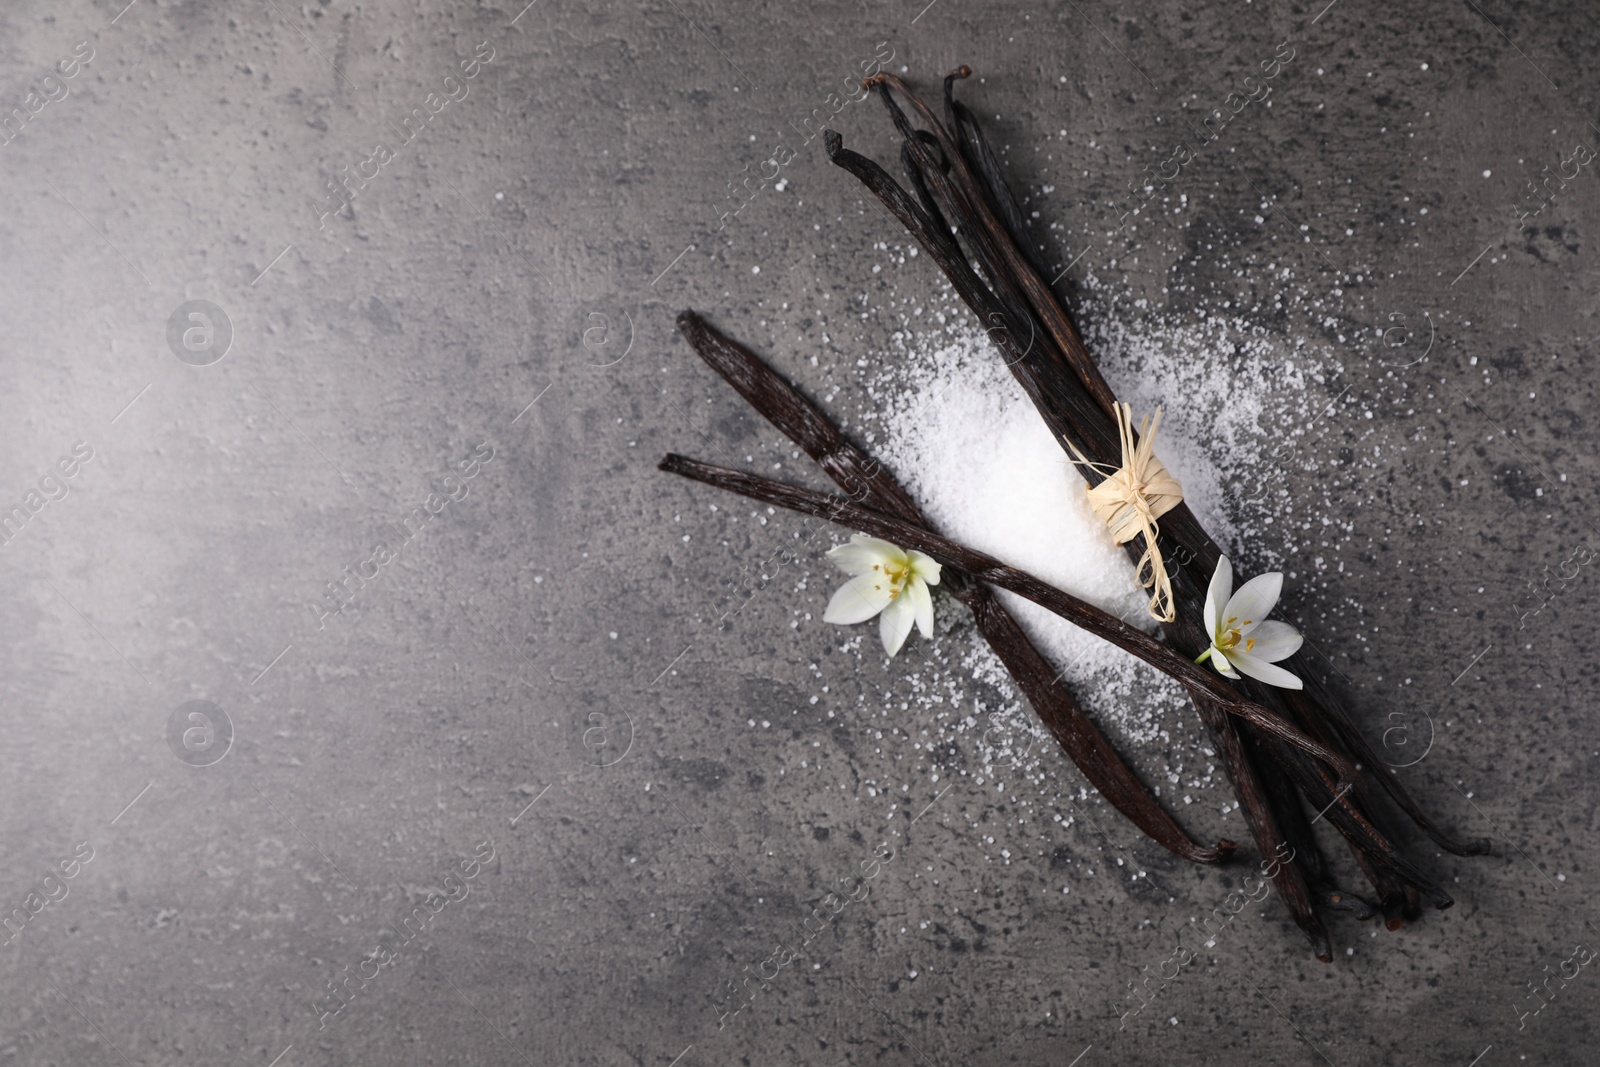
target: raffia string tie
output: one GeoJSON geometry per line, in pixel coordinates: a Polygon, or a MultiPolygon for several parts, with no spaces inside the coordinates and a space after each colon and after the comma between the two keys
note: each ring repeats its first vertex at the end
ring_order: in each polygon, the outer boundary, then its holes
{"type": "MultiPolygon", "coordinates": [[[[1172,623],[1177,617],[1170,580],[1158,543],[1158,518],[1183,500],[1182,486],[1154,454],[1154,441],[1161,417],[1161,407],[1142,420],[1136,444],[1131,423],[1131,406],[1118,402],[1116,409],[1123,465],[1107,475],[1104,481],[1086,491],[1094,513],[1107,524],[1116,543],[1123,544],[1142,534],[1145,540],[1145,551],[1136,568],[1141,587],[1153,590],[1147,610],[1155,620],[1172,623]]],[[[1105,465],[1092,463],[1073,447],[1077,462],[1106,474],[1105,465]]]]}

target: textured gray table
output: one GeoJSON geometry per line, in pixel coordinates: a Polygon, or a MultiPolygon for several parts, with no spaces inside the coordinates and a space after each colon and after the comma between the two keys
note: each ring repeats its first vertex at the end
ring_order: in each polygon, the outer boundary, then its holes
{"type": "MultiPolygon", "coordinates": [[[[1596,270],[1582,234],[1596,219],[1594,13],[1576,4],[1322,2],[732,5],[690,0],[616,4],[73,1],[10,4],[0,17],[3,506],[4,744],[0,791],[0,1064],[597,1063],[1048,1063],[1565,1064],[1590,1060],[1598,994],[1574,947],[1594,937],[1593,535],[1596,270]],[[932,659],[883,659],[812,619],[836,580],[816,544],[732,616],[719,583],[783,546],[795,528],[653,471],[668,449],[810,477],[674,337],[674,312],[697,306],[859,422],[872,367],[945,284],[809,134],[827,114],[852,146],[885,159],[894,145],[879,106],[846,98],[861,63],[877,60],[922,86],[961,61],[981,75],[961,91],[988,123],[1081,317],[1094,329],[1167,330],[1224,319],[1301,384],[1267,389],[1251,452],[1272,455],[1276,426],[1299,426],[1271,499],[1277,525],[1240,511],[1242,553],[1255,565],[1320,557],[1288,613],[1322,649],[1373,736],[1411,744],[1402,775],[1449,826],[1496,839],[1493,856],[1466,862],[1417,849],[1459,904],[1395,935],[1338,922],[1334,965],[1314,962],[1275,899],[1250,908],[1137,1015],[1129,988],[1167,960],[1175,930],[1228,897],[1254,862],[1198,871],[1145,842],[1048,746],[1031,749],[1019,795],[978,784],[995,748],[976,733],[933,743],[895,688],[953,667],[973,637],[951,605],[932,659]],[[1171,167],[1174,145],[1288,42],[1266,102],[1251,103],[1120,230],[1130,182],[1171,167]],[[770,961],[827,892],[867,869],[872,884],[784,967],[770,961]],[[726,185],[759,174],[739,213],[726,185]]],[[[1177,706],[1164,744],[1129,746],[1152,782],[1190,756],[1200,734],[1177,706]]],[[[1214,775],[1179,813],[1199,836],[1243,832],[1214,775]]]]}

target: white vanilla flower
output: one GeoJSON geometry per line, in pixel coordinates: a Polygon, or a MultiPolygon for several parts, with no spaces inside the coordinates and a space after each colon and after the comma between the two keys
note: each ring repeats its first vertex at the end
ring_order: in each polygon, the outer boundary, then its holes
{"type": "Polygon", "coordinates": [[[914,550],[908,552],[889,542],[857,532],[848,543],[833,547],[827,554],[841,570],[853,577],[833,595],[823,617],[825,622],[849,625],[879,616],[881,641],[891,658],[900,650],[914,622],[925,638],[933,637],[933,605],[928,586],[939,584],[941,565],[930,557],[914,550]]]}
{"type": "Polygon", "coordinates": [[[1303,642],[1302,635],[1287,623],[1266,619],[1281,595],[1282,572],[1270,572],[1251,579],[1236,592],[1232,592],[1233,577],[1231,565],[1226,557],[1221,557],[1207,593],[1203,617],[1212,643],[1196,660],[1197,664],[1209,659],[1220,674],[1232,678],[1240,677],[1233,667],[1259,681],[1289,689],[1303,689],[1303,683],[1297,676],[1273,664],[1297,652],[1303,642]]]}

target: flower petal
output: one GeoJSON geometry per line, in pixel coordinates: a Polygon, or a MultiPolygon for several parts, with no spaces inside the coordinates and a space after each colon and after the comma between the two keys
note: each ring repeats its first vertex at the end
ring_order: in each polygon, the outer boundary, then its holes
{"type": "Polygon", "coordinates": [[[1288,689],[1298,690],[1303,688],[1303,683],[1297,676],[1280,667],[1235,650],[1232,661],[1243,673],[1264,683],[1288,689]]]}
{"type": "Polygon", "coordinates": [[[889,542],[858,533],[852,536],[850,542],[836,546],[828,551],[827,556],[844,572],[851,575],[858,575],[871,572],[875,565],[881,565],[886,561],[895,562],[900,560],[904,555],[898,547],[889,542]]]}
{"type": "Polygon", "coordinates": [[[1221,556],[1209,586],[1203,612],[1203,620],[1208,634],[1214,636],[1218,633],[1220,620],[1219,614],[1232,590],[1232,567],[1227,557],[1221,556]]]}
{"type": "Polygon", "coordinates": [[[891,603],[889,584],[880,574],[873,574],[869,572],[852,578],[834,594],[823,616],[825,622],[846,625],[863,622],[880,613],[891,603]]]}
{"type": "Polygon", "coordinates": [[[932,599],[927,584],[920,578],[913,576],[909,581],[904,595],[910,602],[914,610],[914,615],[917,627],[925,639],[932,639],[934,616],[932,599]]]}
{"type": "Polygon", "coordinates": [[[1232,669],[1229,659],[1219,650],[1213,648],[1210,660],[1220,675],[1234,679],[1238,679],[1240,675],[1232,669]]]}
{"type": "Polygon", "coordinates": [[[912,573],[930,585],[938,585],[940,580],[942,566],[930,556],[915,550],[910,550],[907,554],[909,559],[912,573]]]}
{"type": "Polygon", "coordinates": [[[1282,572],[1268,572],[1251,579],[1232,595],[1222,613],[1222,621],[1225,626],[1239,628],[1242,635],[1249,636],[1256,626],[1268,616],[1277,602],[1281,593],[1283,577],[1282,572]],[[1229,619],[1238,619],[1230,624],[1229,619]]]}
{"type": "Polygon", "coordinates": [[[880,637],[887,653],[892,657],[900,650],[913,625],[915,610],[908,597],[902,596],[893,600],[880,616],[880,637]]]}
{"type": "Polygon", "coordinates": [[[1267,620],[1256,624],[1244,639],[1243,653],[1257,660],[1270,663],[1284,659],[1298,651],[1304,641],[1302,635],[1290,624],[1275,620],[1267,620]]]}

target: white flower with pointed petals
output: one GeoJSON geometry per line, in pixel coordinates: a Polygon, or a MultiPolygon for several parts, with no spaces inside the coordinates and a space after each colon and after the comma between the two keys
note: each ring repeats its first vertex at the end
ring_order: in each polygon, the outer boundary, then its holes
{"type": "Polygon", "coordinates": [[[1213,643],[1195,659],[1197,663],[1210,660],[1219,673],[1230,678],[1238,678],[1240,672],[1265,683],[1289,689],[1303,689],[1303,683],[1296,675],[1274,664],[1296,652],[1302,644],[1302,635],[1287,623],[1266,619],[1281,595],[1283,576],[1281,572],[1270,572],[1251,579],[1236,592],[1232,591],[1233,578],[1231,565],[1226,557],[1221,557],[1207,593],[1203,618],[1213,643]]]}
{"type": "Polygon", "coordinates": [[[914,550],[908,552],[889,542],[857,532],[848,543],[833,547],[827,554],[841,570],[853,577],[833,595],[823,617],[825,622],[848,625],[879,617],[881,643],[892,658],[901,648],[914,623],[926,639],[933,636],[933,605],[928,586],[939,584],[941,565],[930,557],[914,550]]]}

